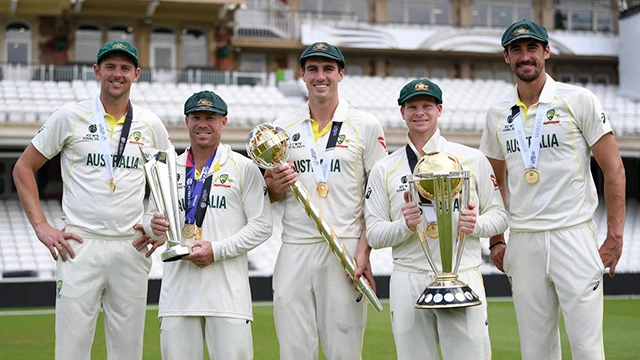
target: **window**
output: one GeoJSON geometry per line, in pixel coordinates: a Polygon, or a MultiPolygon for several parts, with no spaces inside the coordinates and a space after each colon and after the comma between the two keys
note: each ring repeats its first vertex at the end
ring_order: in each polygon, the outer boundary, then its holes
{"type": "Polygon", "coordinates": [[[364,73],[364,69],[362,65],[356,64],[351,64],[345,68],[345,74],[351,76],[362,76],[364,73]]]}
{"type": "Polygon", "coordinates": [[[183,29],[181,37],[181,60],[183,68],[191,66],[206,66],[208,62],[207,53],[207,40],[205,35],[202,31],[195,29],[183,29]]]}
{"type": "Polygon", "coordinates": [[[19,64],[27,64],[31,62],[31,29],[29,25],[25,23],[17,22],[7,25],[5,35],[6,60],[8,63],[19,64]]]}
{"type": "Polygon", "coordinates": [[[591,80],[592,78],[590,74],[579,74],[578,77],[578,82],[584,85],[592,82],[591,80]]]}
{"type": "Polygon", "coordinates": [[[267,72],[267,64],[266,55],[257,53],[241,53],[240,59],[239,70],[243,72],[267,72]]]}
{"type": "Polygon", "coordinates": [[[493,74],[492,70],[488,69],[481,69],[476,72],[475,78],[481,80],[492,80],[493,78],[493,74]]]}
{"type": "Polygon", "coordinates": [[[432,79],[443,79],[447,78],[447,70],[444,68],[435,68],[431,70],[432,79]]]}
{"type": "Polygon", "coordinates": [[[416,78],[428,78],[428,70],[425,68],[414,68],[413,71],[413,76],[416,78]]]}
{"type": "Polygon", "coordinates": [[[442,25],[448,25],[452,23],[451,14],[451,6],[449,1],[443,0],[388,0],[387,5],[387,22],[392,23],[442,25]]]}
{"type": "Polygon", "coordinates": [[[554,17],[554,28],[562,30],[574,30],[597,31],[610,32],[612,28],[612,19],[611,2],[608,0],[555,0],[554,17]]]}
{"type": "Polygon", "coordinates": [[[482,26],[506,28],[514,22],[523,19],[530,19],[532,15],[532,0],[495,1],[489,0],[475,0],[473,3],[472,14],[474,26],[482,26]]]}
{"type": "Polygon", "coordinates": [[[596,74],[595,77],[595,83],[598,84],[602,84],[606,85],[610,83],[609,76],[606,74],[596,74]]]}
{"type": "Polygon", "coordinates": [[[394,69],[393,76],[396,77],[401,77],[408,78],[409,76],[409,69],[406,67],[398,67],[394,69]]]}
{"type": "Polygon", "coordinates": [[[172,30],[164,28],[158,28],[152,31],[150,46],[150,57],[151,67],[170,69],[175,68],[176,64],[175,56],[176,50],[176,35],[172,30]]]}
{"type": "Polygon", "coordinates": [[[126,41],[133,44],[135,39],[134,38],[134,30],[132,26],[112,26],[107,33],[107,41],[120,40],[126,41]]]}
{"type": "Polygon", "coordinates": [[[574,77],[572,73],[560,73],[560,82],[568,83],[572,83],[574,81],[574,77]]]}
{"type": "Polygon", "coordinates": [[[356,18],[360,21],[369,21],[369,0],[301,0],[301,7],[302,11],[308,13],[305,15],[320,19],[333,19],[356,18]]]}

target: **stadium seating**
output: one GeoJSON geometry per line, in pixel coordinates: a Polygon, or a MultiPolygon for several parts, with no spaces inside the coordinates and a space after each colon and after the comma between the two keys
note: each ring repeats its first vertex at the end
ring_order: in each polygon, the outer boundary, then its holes
{"type": "MultiPolygon", "coordinates": [[[[304,101],[306,89],[302,81],[298,80],[299,97],[285,96],[276,86],[246,85],[167,83],[138,82],[132,85],[131,96],[133,102],[153,110],[167,125],[181,125],[184,119],[183,110],[184,101],[195,92],[207,89],[215,91],[229,104],[229,127],[250,128],[259,123],[273,120],[298,108],[304,101]]],[[[99,84],[94,80],[88,81],[76,80],[69,82],[1,80],[0,85],[0,121],[42,123],[54,109],[66,103],[89,99],[99,92],[99,84]]],[[[488,106],[499,98],[514,85],[500,80],[432,79],[442,88],[444,108],[439,127],[446,131],[464,130],[478,133],[482,131],[488,106]]],[[[375,114],[385,128],[401,128],[405,127],[396,104],[399,89],[412,79],[400,77],[384,77],[346,76],[339,86],[341,96],[347,99],[353,106],[375,114]]],[[[633,136],[640,134],[640,102],[618,96],[618,85],[585,84],[601,101],[617,134],[633,136]]]]}

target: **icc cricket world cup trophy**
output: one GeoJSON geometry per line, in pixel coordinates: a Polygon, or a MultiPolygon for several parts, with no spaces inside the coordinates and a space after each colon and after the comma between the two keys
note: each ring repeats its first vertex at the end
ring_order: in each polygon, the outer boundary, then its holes
{"type": "Polygon", "coordinates": [[[410,183],[410,197],[423,209],[432,205],[436,221],[428,221],[423,214],[421,223],[417,230],[422,248],[435,275],[435,281],[427,285],[423,293],[419,298],[415,307],[424,309],[453,308],[481,305],[481,301],[476,293],[466,284],[458,280],[457,274],[463,252],[465,234],[458,230],[459,211],[455,211],[455,203],[459,203],[459,209],[467,208],[469,200],[469,190],[470,172],[463,169],[458,160],[451,155],[443,152],[435,152],[423,156],[416,165],[410,183]],[[437,264],[427,242],[437,242],[440,255],[440,268],[437,264]]]}

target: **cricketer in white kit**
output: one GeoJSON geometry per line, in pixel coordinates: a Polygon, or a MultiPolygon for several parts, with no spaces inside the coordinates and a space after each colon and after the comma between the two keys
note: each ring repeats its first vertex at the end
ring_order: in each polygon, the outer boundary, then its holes
{"type": "MultiPolygon", "coordinates": [[[[253,320],[247,253],[270,237],[273,223],[267,189],[261,172],[250,159],[232,150],[229,145],[220,143],[221,134],[227,122],[227,104],[213,91],[202,91],[192,95],[186,102],[184,111],[191,144],[177,159],[177,185],[180,207],[180,227],[183,231],[184,242],[193,251],[181,260],[165,263],[159,305],[162,356],[163,360],[202,359],[205,342],[211,359],[248,360],[254,358],[251,327],[253,320]],[[195,232],[183,230],[195,225],[195,232]]],[[[151,201],[144,224],[149,233],[161,237],[168,229],[168,224],[151,201]]]]}
{"type": "MultiPolygon", "coordinates": [[[[392,327],[398,359],[439,359],[439,348],[444,360],[469,359],[491,359],[491,351],[488,327],[487,304],[482,277],[478,269],[482,262],[479,238],[502,233],[507,227],[507,216],[491,166],[485,156],[476,149],[448,141],[440,135],[437,122],[442,110],[442,92],[436,84],[426,79],[418,79],[405,84],[398,100],[403,118],[408,126],[407,144],[376,164],[370,174],[365,203],[365,209],[368,243],[375,249],[391,247],[394,265],[390,283],[390,303],[392,327]],[[458,272],[459,280],[470,286],[478,295],[483,304],[474,307],[447,309],[416,309],[415,304],[427,285],[434,281],[434,274],[428,262],[415,227],[422,217],[426,218],[429,205],[423,204],[422,213],[416,203],[409,200],[409,180],[417,161],[424,155],[433,152],[446,152],[457,158],[464,170],[470,170],[470,203],[474,203],[473,208],[461,211],[463,204],[459,204],[457,197],[454,203],[454,229],[459,227],[456,214],[460,214],[460,227],[466,227],[465,245],[458,272]]],[[[431,237],[427,235],[427,243],[437,269],[442,269],[439,242],[436,234],[431,237]]]]}
{"type": "Polygon", "coordinates": [[[510,277],[520,337],[523,360],[561,359],[559,323],[562,312],[573,358],[598,360],[605,359],[602,329],[603,313],[603,274],[608,266],[612,276],[622,250],[625,204],[625,180],[624,169],[608,118],[596,96],[587,89],[557,82],[545,72],[545,60],[551,55],[546,28],[526,19],[511,25],[503,34],[504,58],[517,76],[517,86],[489,108],[480,147],[492,164],[510,213],[510,232],[507,246],[500,238],[492,239],[492,261],[510,277]],[[600,249],[594,215],[599,200],[591,170],[591,153],[604,173],[604,189],[607,206],[607,237],[600,249]]]}
{"type": "Polygon", "coordinates": [[[14,178],[26,213],[40,241],[46,246],[57,261],[56,314],[56,359],[73,360],[89,360],[97,319],[101,306],[104,311],[107,354],[109,358],[138,360],[142,358],[148,275],[151,265],[150,254],[163,242],[154,242],[140,232],[144,206],[145,181],[139,147],[165,148],[170,146],[168,133],[160,119],[150,111],[129,102],[130,85],[137,80],[140,74],[137,51],[129,42],[113,41],[100,46],[94,71],[100,83],[100,94],[93,99],[63,106],[52,114],[20,158],[14,170],[14,178]],[[48,161],[59,154],[63,186],[62,202],[64,230],[53,229],[47,222],[38,199],[38,193],[33,173],[48,161]]]}

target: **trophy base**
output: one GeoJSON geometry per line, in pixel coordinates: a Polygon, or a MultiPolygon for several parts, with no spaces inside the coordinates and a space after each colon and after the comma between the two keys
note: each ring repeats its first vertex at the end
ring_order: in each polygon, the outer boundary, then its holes
{"type": "Polygon", "coordinates": [[[190,248],[187,246],[178,244],[173,246],[166,250],[161,254],[161,258],[163,262],[170,262],[179,260],[190,253],[190,248]]]}
{"type": "Polygon", "coordinates": [[[457,280],[437,280],[427,286],[414,307],[420,309],[458,308],[465,307],[476,306],[482,303],[477,294],[466,284],[457,280]]]}

